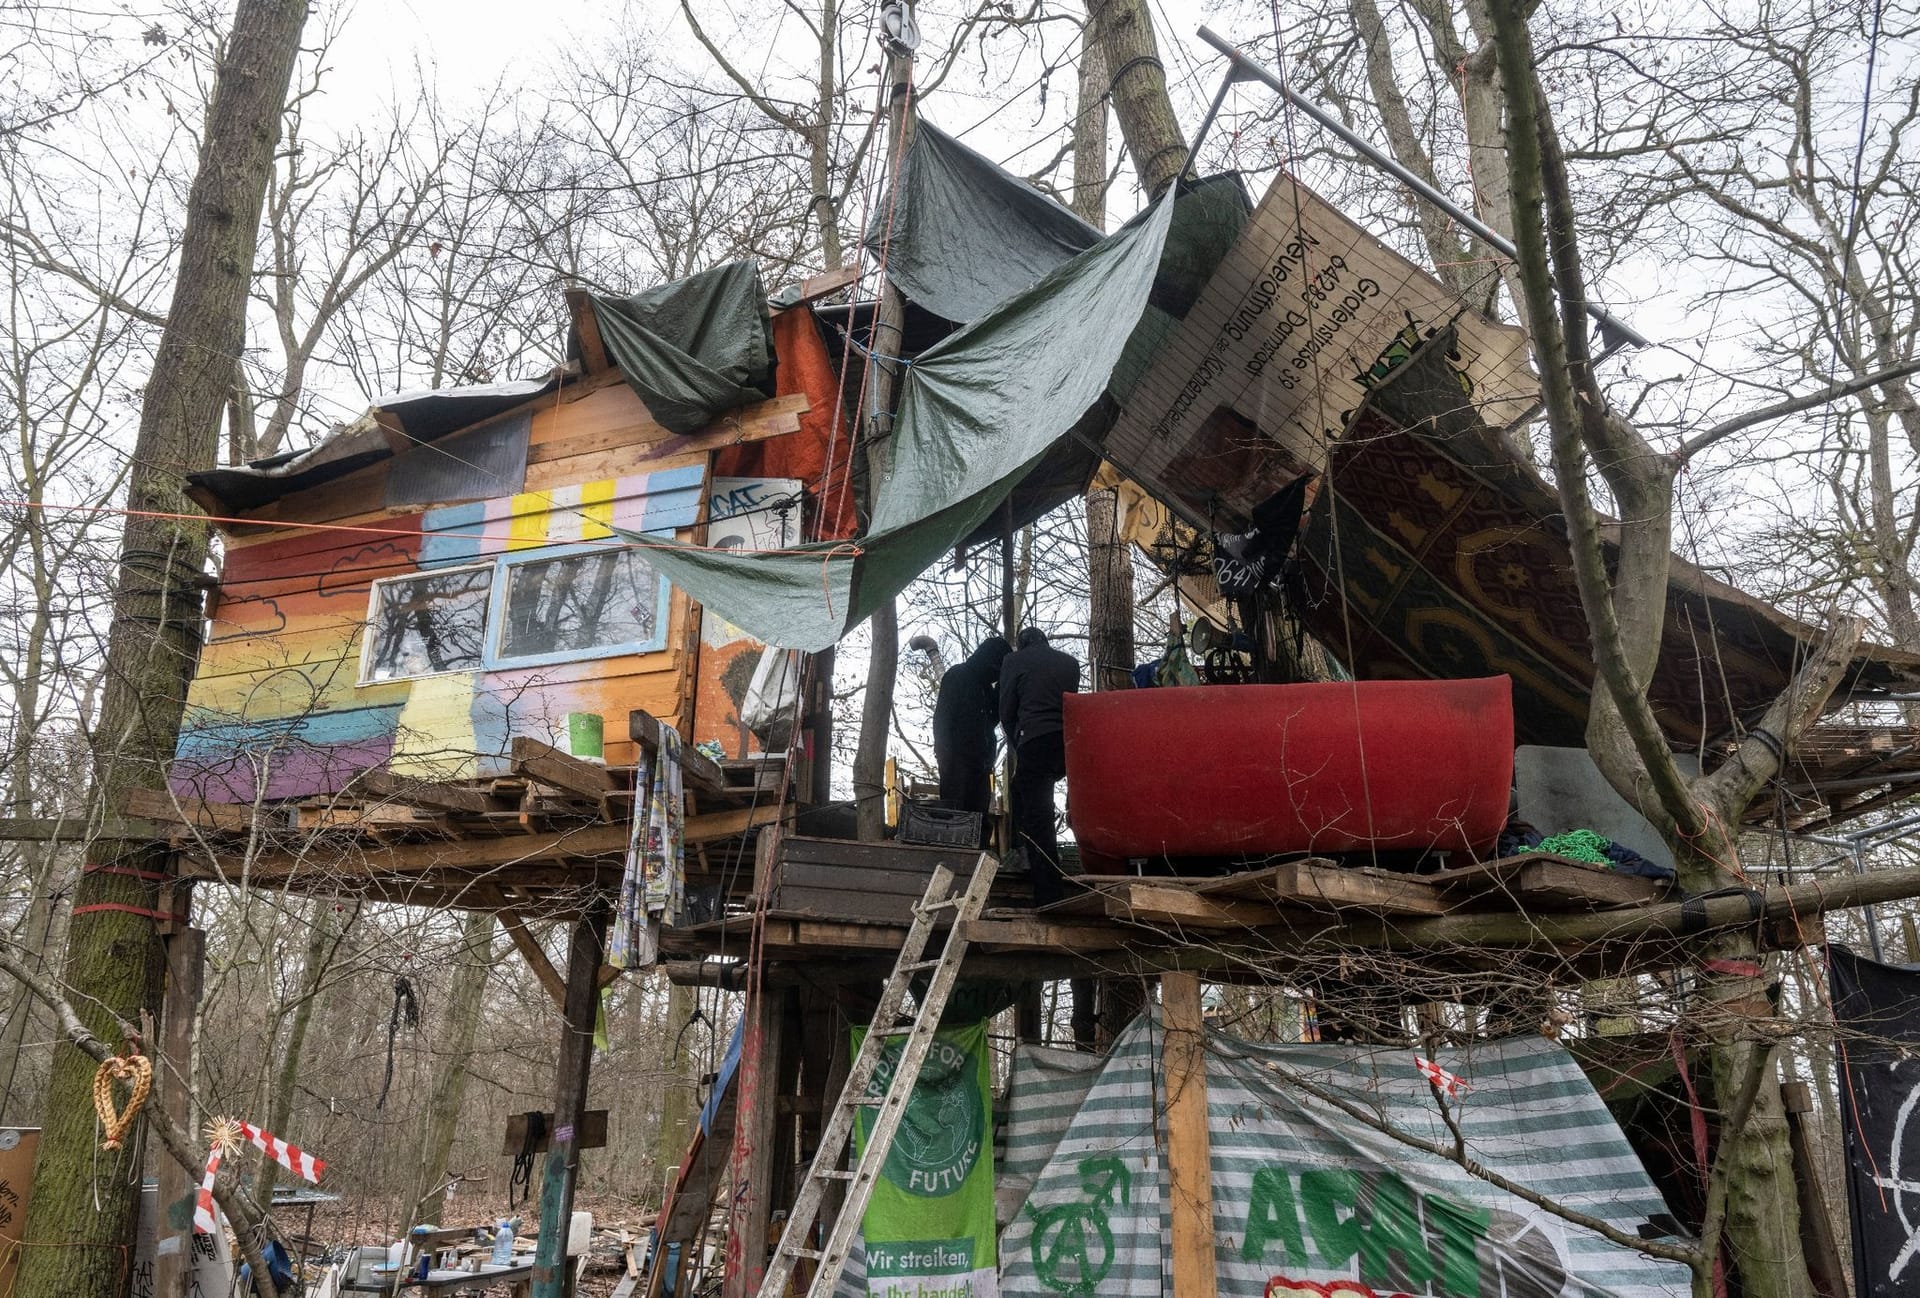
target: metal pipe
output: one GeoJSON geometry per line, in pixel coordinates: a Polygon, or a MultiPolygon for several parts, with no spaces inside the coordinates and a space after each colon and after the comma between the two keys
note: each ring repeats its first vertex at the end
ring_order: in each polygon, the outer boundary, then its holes
{"type": "MultiPolygon", "coordinates": [[[[1870,950],[1875,961],[1884,963],[1884,958],[1877,917],[1877,907],[1870,903],[1862,907],[1867,921],[1870,950]]],[[[1867,872],[1865,865],[1863,845],[1857,842],[1853,846],[1854,873],[1864,876],[1867,872]]]]}
{"type": "Polygon", "coordinates": [[[1229,91],[1236,78],[1231,68],[1227,75],[1223,77],[1220,85],[1199,128],[1194,137],[1183,166],[1183,172],[1191,169],[1198,155],[1201,145],[1209,133],[1229,91]]]}
{"type": "MultiPolygon", "coordinates": [[[[1346,127],[1343,123],[1297,92],[1273,72],[1248,58],[1230,41],[1202,25],[1198,35],[1232,61],[1229,80],[1250,79],[1261,81],[1322,126],[1508,258],[1518,258],[1516,246],[1387,154],[1346,127]]],[[[1650,340],[1600,306],[1589,302],[1584,309],[1600,326],[1604,343],[1622,340],[1637,347],[1651,346],[1650,340]]]]}

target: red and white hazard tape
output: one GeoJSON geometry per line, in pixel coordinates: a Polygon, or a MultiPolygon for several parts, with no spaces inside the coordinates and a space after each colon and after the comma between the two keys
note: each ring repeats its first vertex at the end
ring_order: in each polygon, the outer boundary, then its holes
{"type": "Polygon", "coordinates": [[[218,1233],[218,1222],[213,1195],[213,1189],[217,1173],[225,1151],[217,1141],[210,1149],[203,1178],[197,1190],[194,1217],[194,1227],[202,1233],[213,1234],[218,1233]]]}
{"type": "Polygon", "coordinates": [[[326,1163],[318,1159],[274,1135],[243,1121],[238,1123],[241,1132],[251,1143],[280,1165],[311,1183],[317,1183],[324,1172],[326,1163]]]}
{"type": "Polygon", "coordinates": [[[1457,1098],[1469,1088],[1466,1080],[1450,1072],[1431,1060],[1416,1054],[1414,1061],[1416,1069],[1448,1098],[1457,1098]]]}
{"type": "Polygon", "coordinates": [[[213,1194],[218,1168],[230,1146],[236,1144],[235,1135],[243,1137],[277,1163],[312,1183],[317,1183],[325,1169],[326,1163],[250,1123],[222,1119],[211,1125],[209,1132],[212,1142],[202,1180],[196,1194],[194,1228],[206,1234],[218,1233],[219,1224],[213,1194]]]}

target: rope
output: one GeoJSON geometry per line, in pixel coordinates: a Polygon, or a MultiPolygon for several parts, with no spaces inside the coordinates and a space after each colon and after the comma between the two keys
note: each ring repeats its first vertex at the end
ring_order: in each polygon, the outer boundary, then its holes
{"type": "Polygon", "coordinates": [[[403,1019],[409,1029],[417,1029],[419,1025],[419,1006],[410,980],[404,975],[396,975],[393,980],[394,998],[387,1037],[385,1068],[382,1087],[376,1105],[376,1110],[383,1110],[389,1094],[395,1068],[395,1041],[403,1019]]]}
{"type": "Polygon", "coordinates": [[[1590,864],[1611,868],[1612,863],[1605,853],[1610,841],[1590,829],[1578,829],[1544,839],[1533,850],[1547,853],[1590,864]]]}
{"type": "Polygon", "coordinates": [[[100,1146],[103,1151],[119,1150],[151,1092],[153,1071],[151,1062],[147,1057],[136,1054],[104,1060],[97,1069],[92,1082],[93,1103],[106,1137],[100,1146]],[[124,1108],[115,1107],[113,1088],[116,1081],[128,1084],[130,1093],[124,1108]]]}

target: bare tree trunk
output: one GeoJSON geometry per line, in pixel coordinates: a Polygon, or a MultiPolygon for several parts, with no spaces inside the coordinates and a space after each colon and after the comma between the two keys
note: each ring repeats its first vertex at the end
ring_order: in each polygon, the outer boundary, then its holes
{"type": "Polygon", "coordinates": [[[663,1175],[666,1168],[676,1165],[686,1153],[691,1142],[693,1103],[696,1094],[698,1055],[688,1048],[687,1038],[698,1004],[698,989],[667,982],[664,1028],[666,1052],[663,1058],[664,1090],[660,1097],[655,1152],[656,1170],[663,1175]]]}
{"type": "MultiPolygon", "coordinates": [[[[896,602],[888,599],[870,618],[871,649],[861,725],[851,776],[860,838],[869,841],[881,840],[885,831],[884,771],[891,728],[899,638],[896,602]]],[[[872,397],[866,409],[886,414],[875,416],[864,434],[869,482],[876,488],[884,479],[890,453],[893,411],[898,401],[899,364],[878,358],[870,360],[872,397]]],[[[892,89],[890,143],[891,171],[895,177],[911,141],[910,58],[890,54],[888,62],[888,83],[892,89]]],[[[898,357],[903,344],[904,300],[889,279],[883,283],[871,345],[878,357],[898,357]]]]}
{"type": "Polygon", "coordinates": [[[1165,68],[1160,59],[1146,0],[1087,0],[1095,36],[1112,76],[1112,104],[1144,191],[1156,198],[1187,168],[1187,145],[1168,96],[1165,68]]]}
{"type": "Polygon", "coordinates": [[[457,970],[452,981],[444,1035],[447,1051],[441,1062],[429,1104],[409,1224],[445,1222],[448,1165],[459,1126],[469,1072],[484,1006],[486,982],[492,969],[491,949],[496,920],[492,911],[473,910],[466,916],[457,970]]]}
{"type": "MultiPolygon", "coordinates": [[[[174,294],[144,397],[129,479],[126,523],[108,639],[100,717],[93,736],[94,793],[111,817],[132,789],[161,787],[173,751],[200,642],[199,587],[208,552],[207,532],[184,493],[185,475],[215,462],[220,421],[238,361],[263,197],[308,0],[240,0],[218,73],[186,214],[174,294]]],[[[95,1063],[71,1045],[56,1050],[16,1292],[22,1298],[119,1298],[128,1292],[139,1195],[138,1148],[95,1160],[89,1083],[95,1063]]],[[[138,1022],[141,1011],[159,1012],[164,953],[154,925],[164,896],[156,878],[172,872],[165,846],[103,840],[92,846],[74,897],[65,978],[85,1022],[96,1035],[113,1039],[116,1020],[138,1022]]]]}
{"type": "MultiPolygon", "coordinates": [[[[1408,104],[1398,85],[1391,42],[1375,0],[1348,0],[1349,14],[1364,48],[1368,84],[1395,158],[1434,188],[1441,188],[1430,157],[1418,136],[1408,104]]],[[[1451,219],[1432,204],[1420,200],[1414,206],[1421,232],[1435,276],[1455,295],[1464,295],[1467,250],[1454,234],[1451,219]]]]}
{"type": "MultiPolygon", "coordinates": [[[[288,1132],[307,1037],[319,997],[342,936],[341,926],[331,922],[334,901],[321,895],[311,900],[307,916],[308,942],[286,1038],[279,1045],[281,1055],[267,1112],[266,1129],[276,1133],[288,1132]]],[[[275,1161],[262,1157],[253,1192],[256,1202],[269,1205],[280,1168],[275,1161]]]]}
{"type": "MultiPolygon", "coordinates": [[[[1534,331],[1557,488],[1569,530],[1575,579],[1593,643],[1597,681],[1588,727],[1588,746],[1609,782],[1661,828],[1675,852],[1680,884],[1691,895],[1740,884],[1737,827],[1745,810],[1819,714],[1846,671],[1864,628],[1859,618],[1836,623],[1727,761],[1691,781],[1681,774],[1645,694],[1658,660],[1670,573],[1674,476],[1692,449],[1712,441],[1703,433],[1676,454],[1662,454],[1610,408],[1594,376],[1585,322],[1585,280],[1564,161],[1538,80],[1523,0],[1491,0],[1489,8],[1507,100],[1513,224],[1519,274],[1534,331]],[[1586,480],[1590,467],[1606,479],[1624,521],[1611,573],[1586,480]]],[[[1768,975],[1749,935],[1725,935],[1705,945],[1692,1011],[1706,1036],[1722,1119],[1695,1293],[1711,1292],[1721,1230],[1750,1298],[1806,1298],[1813,1290],[1800,1242],[1799,1201],[1767,1022],[1775,1016],[1768,975]]]]}

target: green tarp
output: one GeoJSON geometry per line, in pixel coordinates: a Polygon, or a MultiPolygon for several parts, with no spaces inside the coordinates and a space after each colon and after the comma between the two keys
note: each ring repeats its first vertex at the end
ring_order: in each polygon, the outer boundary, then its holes
{"type": "Polygon", "coordinates": [[[655,419],[673,433],[691,434],[731,408],[773,397],[775,356],[766,297],[756,262],[745,260],[725,265],[624,298],[594,296],[592,303],[598,328],[610,358],[655,419]]]}
{"type": "Polygon", "coordinates": [[[902,164],[899,183],[875,212],[865,236],[866,247],[877,256],[884,249],[888,276],[911,302],[956,324],[974,321],[1100,240],[1100,232],[1068,209],[924,120],[919,120],[902,164]]]}
{"type": "Polygon", "coordinates": [[[1101,402],[1135,328],[1147,312],[1175,211],[1171,193],[1133,223],[1054,270],[1031,288],[922,353],[907,370],[896,420],[891,470],[877,488],[871,530],[856,543],[807,545],[783,554],[742,554],[673,546],[652,549],[649,556],[664,575],[754,637],[772,645],[818,652],[834,643],[991,516],[1015,487],[1101,402]]]}

